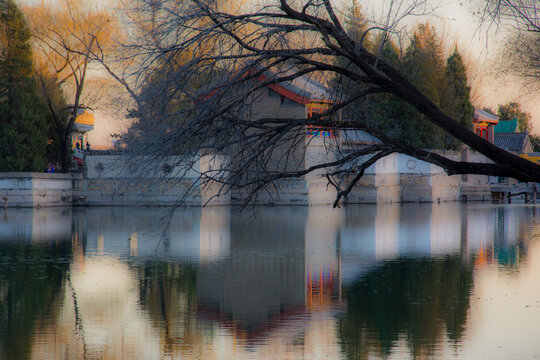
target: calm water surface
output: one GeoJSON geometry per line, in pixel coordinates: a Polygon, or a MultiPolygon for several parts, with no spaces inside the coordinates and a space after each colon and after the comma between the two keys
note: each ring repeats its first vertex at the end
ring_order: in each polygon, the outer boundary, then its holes
{"type": "Polygon", "coordinates": [[[37,209],[12,209],[0,212],[0,359],[415,359],[436,358],[463,359],[540,359],[540,207],[526,205],[454,204],[432,205],[407,205],[352,206],[336,210],[325,207],[263,208],[240,213],[227,207],[177,210],[166,227],[162,220],[167,210],[144,208],[37,209]]]}

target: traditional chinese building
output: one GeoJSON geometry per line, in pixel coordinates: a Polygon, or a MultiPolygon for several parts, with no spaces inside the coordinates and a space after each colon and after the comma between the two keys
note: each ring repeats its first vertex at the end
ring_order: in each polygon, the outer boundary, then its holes
{"type": "Polygon", "coordinates": [[[522,155],[533,152],[533,146],[527,132],[520,132],[519,129],[518,120],[515,118],[511,120],[500,121],[495,127],[494,130],[495,135],[494,144],[499,147],[507,151],[509,151],[519,155],[522,155]]]}
{"type": "Polygon", "coordinates": [[[495,125],[496,127],[499,122],[498,117],[494,115],[480,109],[475,108],[473,121],[474,131],[476,134],[494,144],[495,125]]]}
{"type": "Polygon", "coordinates": [[[95,120],[93,115],[86,110],[80,109],[79,114],[76,118],[74,123],[72,131],[71,136],[73,151],[73,159],[76,163],[79,168],[84,164],[84,149],[89,150],[89,145],[88,141],[86,137],[86,133],[93,130],[95,120]]]}
{"type": "MultiPolygon", "coordinates": [[[[229,88],[226,81],[220,80],[206,87],[201,93],[201,98],[208,99],[223,89],[227,90],[227,95],[241,97],[244,105],[238,110],[243,119],[255,121],[262,119],[288,119],[297,120],[308,119],[314,115],[323,113],[330,109],[334,101],[330,89],[308,75],[295,76],[299,70],[293,66],[286,68],[274,68],[257,71],[254,69],[250,75],[251,79],[235,87],[229,88]],[[252,91],[246,96],[245,85],[252,91]],[[260,83],[266,85],[260,87],[260,83]]],[[[294,171],[303,170],[311,164],[307,148],[317,148],[316,152],[327,148],[325,143],[336,140],[340,135],[333,129],[326,127],[307,125],[304,130],[305,138],[303,139],[295,134],[268,149],[267,162],[264,166],[270,171],[294,171]]]]}
{"type": "Polygon", "coordinates": [[[495,145],[503,149],[520,155],[522,154],[533,153],[533,147],[527,132],[519,132],[517,133],[495,133],[495,145]]]}

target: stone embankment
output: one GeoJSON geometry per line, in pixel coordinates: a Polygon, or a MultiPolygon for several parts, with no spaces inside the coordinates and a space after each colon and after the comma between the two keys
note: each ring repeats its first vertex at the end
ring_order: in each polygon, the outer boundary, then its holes
{"type": "MultiPolygon", "coordinates": [[[[221,194],[219,184],[210,181],[202,184],[199,174],[218,168],[223,159],[204,157],[188,169],[181,166],[178,159],[172,158],[160,164],[155,164],[140,171],[129,166],[129,161],[119,155],[92,155],[86,157],[86,168],[84,174],[8,173],[0,173],[0,207],[98,206],[189,206],[241,204],[249,194],[249,189],[221,194]]],[[[367,171],[360,181],[354,186],[345,203],[439,202],[462,201],[501,201],[521,192],[529,200],[533,199],[527,185],[518,183],[506,184],[504,198],[497,189],[500,185],[498,179],[484,176],[447,176],[439,167],[399,154],[395,154],[379,161],[367,171]]],[[[308,176],[302,179],[280,181],[257,194],[254,203],[264,205],[300,205],[333,204],[337,191],[319,176],[308,176]]],[[[339,186],[346,187],[349,180],[345,178],[339,186]]],[[[141,164],[149,161],[142,158],[134,162],[141,164]]]]}

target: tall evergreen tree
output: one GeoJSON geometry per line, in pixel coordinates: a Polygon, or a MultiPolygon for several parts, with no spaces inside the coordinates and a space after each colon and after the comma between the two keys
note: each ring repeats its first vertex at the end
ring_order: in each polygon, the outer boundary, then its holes
{"type": "MultiPolygon", "coordinates": [[[[470,101],[470,88],[467,84],[466,69],[461,57],[456,49],[445,63],[441,41],[433,28],[428,24],[420,24],[416,30],[411,42],[404,55],[400,55],[397,47],[390,38],[363,36],[368,24],[354,1],[347,24],[347,31],[350,37],[399,71],[438,106],[466,127],[471,128],[474,109],[470,101]]],[[[365,97],[357,101],[357,105],[346,109],[343,114],[350,119],[359,118],[363,121],[392,137],[403,140],[415,146],[423,148],[456,149],[461,144],[427,120],[410,104],[389,93],[382,93],[365,97]]],[[[348,97],[366,90],[368,86],[351,80],[338,78],[334,86],[342,96],[348,97]]],[[[355,66],[352,64],[338,64],[346,67],[355,66]]]]}
{"type": "Polygon", "coordinates": [[[470,88],[467,81],[466,68],[456,46],[453,53],[447,60],[447,65],[445,74],[449,87],[449,95],[448,114],[458,121],[464,126],[470,129],[472,126],[472,119],[474,115],[474,108],[470,99],[470,88]]]}
{"type": "Polygon", "coordinates": [[[404,60],[406,73],[407,78],[438,106],[442,104],[447,91],[444,80],[445,66],[442,53],[443,53],[441,42],[436,33],[434,28],[428,24],[420,24],[414,34],[412,41],[405,54],[404,60]]]}
{"type": "MultiPolygon", "coordinates": [[[[369,100],[369,113],[368,117],[376,128],[381,131],[392,137],[406,141],[417,146],[423,147],[426,143],[425,137],[426,133],[423,122],[419,121],[421,115],[411,105],[391,94],[384,93],[373,95],[369,100]]],[[[381,49],[377,51],[382,59],[403,72],[405,71],[403,62],[399,55],[398,48],[390,39],[384,40],[380,38],[374,43],[381,49]]]]}
{"type": "MultiPolygon", "coordinates": [[[[404,60],[405,75],[411,83],[417,87],[420,91],[439,107],[444,107],[445,100],[448,95],[448,87],[444,77],[445,71],[444,59],[442,55],[442,44],[436,33],[434,28],[428,24],[420,24],[415,32],[411,43],[404,56],[404,60]]],[[[419,112],[415,111],[410,114],[414,117],[403,120],[414,129],[414,133],[410,134],[415,137],[407,140],[418,146],[426,148],[447,148],[452,147],[442,130],[428,122],[419,112]]]]}
{"type": "MultiPolygon", "coordinates": [[[[406,140],[415,137],[418,132],[414,130],[414,126],[410,126],[403,121],[403,116],[415,111],[412,107],[391,94],[374,94],[357,100],[355,105],[344,110],[343,115],[348,119],[360,119],[370,126],[395,138],[406,140]]],[[[354,40],[358,47],[363,47],[375,53],[382,59],[399,69],[403,70],[403,64],[397,47],[389,37],[382,35],[373,38],[370,33],[365,33],[370,26],[362,13],[360,5],[353,0],[352,5],[348,10],[349,16],[346,25],[346,30],[349,36],[354,40]]],[[[367,90],[369,86],[360,82],[356,82],[346,77],[338,77],[333,84],[339,94],[345,98],[353,96],[367,90]]],[[[356,69],[356,71],[361,72],[353,63],[345,62],[337,65],[356,69]]]]}
{"type": "MultiPolygon", "coordinates": [[[[346,22],[346,30],[348,34],[355,42],[357,47],[371,47],[372,45],[370,34],[364,35],[364,34],[368,27],[368,24],[361,11],[361,6],[354,0],[348,10],[349,16],[346,22]]],[[[339,75],[334,81],[333,85],[341,96],[347,97],[365,90],[366,88],[365,84],[360,83],[339,75]]],[[[356,65],[344,59],[338,58],[337,61],[338,65],[346,67],[352,67],[357,71],[361,71],[356,65]]],[[[357,109],[352,109],[351,113],[345,115],[349,117],[353,117],[357,115],[357,109]]]]}
{"type": "MultiPolygon", "coordinates": [[[[467,81],[466,68],[456,46],[451,56],[447,59],[447,63],[445,75],[448,86],[448,91],[447,102],[444,107],[448,115],[452,117],[468,129],[472,129],[472,121],[474,114],[474,108],[470,99],[470,88],[467,81]]],[[[455,148],[459,145],[455,140],[453,140],[455,148]]]]}
{"type": "MultiPolygon", "coordinates": [[[[64,151],[64,146],[62,136],[68,124],[68,108],[65,95],[57,77],[37,65],[36,73],[39,91],[38,92],[46,105],[48,109],[46,118],[49,125],[47,136],[49,140],[46,149],[47,157],[48,161],[54,162],[64,166],[71,162],[71,152],[64,151]]],[[[62,171],[68,167],[61,167],[62,171]]]]}
{"type": "Polygon", "coordinates": [[[45,167],[45,149],[47,142],[47,132],[48,128],[44,106],[37,93],[36,81],[33,75],[33,58],[30,44],[31,34],[22,12],[13,0],[0,0],[0,171],[43,171],[45,167]]]}

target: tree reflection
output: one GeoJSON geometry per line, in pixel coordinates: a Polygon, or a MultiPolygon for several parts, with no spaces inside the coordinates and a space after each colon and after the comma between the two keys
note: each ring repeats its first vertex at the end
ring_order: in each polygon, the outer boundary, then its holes
{"type": "Polygon", "coordinates": [[[71,242],[58,240],[49,244],[44,243],[34,244],[15,242],[0,242],[0,358],[7,359],[27,359],[31,357],[34,334],[40,326],[48,322],[54,322],[61,305],[64,287],[71,257],[71,242]]]}
{"type": "Polygon", "coordinates": [[[366,359],[371,354],[375,353],[383,357],[388,357],[398,341],[404,339],[408,344],[412,357],[416,358],[433,355],[436,345],[440,343],[446,329],[446,336],[457,344],[463,335],[468,312],[470,295],[473,285],[472,265],[462,260],[461,256],[456,255],[437,259],[419,258],[402,258],[395,261],[389,261],[345,288],[347,304],[347,312],[339,321],[339,335],[342,340],[344,350],[350,359],[366,359]]]}

